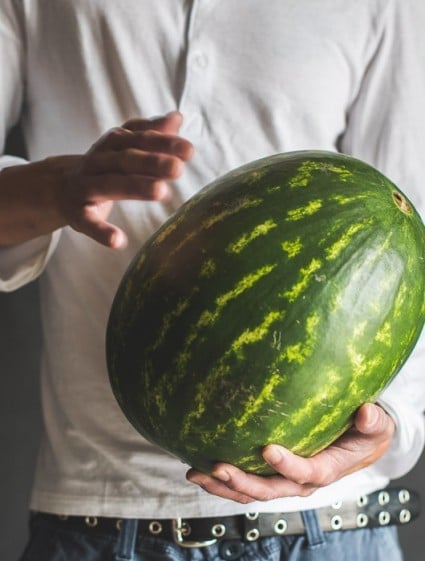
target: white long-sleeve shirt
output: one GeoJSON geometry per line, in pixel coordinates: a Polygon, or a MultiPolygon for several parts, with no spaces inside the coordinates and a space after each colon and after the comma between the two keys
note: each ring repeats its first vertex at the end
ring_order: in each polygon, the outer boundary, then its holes
{"type": "MultiPolygon", "coordinates": [[[[116,202],[111,218],[129,233],[130,244],[124,252],[108,249],[68,228],[0,252],[0,289],[13,290],[40,276],[43,339],[42,392],[44,427],[31,503],[33,509],[55,513],[139,517],[202,516],[249,511],[287,511],[316,507],[377,489],[412,468],[424,445],[425,374],[423,341],[380,400],[394,418],[398,428],[390,451],[374,465],[349,476],[305,498],[288,498],[246,506],[214,497],[184,480],[187,467],[143,439],[128,423],[114,400],[108,381],[104,355],[104,335],[110,305],[121,276],[138,248],[181,203],[212,179],[241,164],[274,153],[300,149],[322,149],[346,152],[374,164],[405,191],[422,214],[425,208],[423,161],[425,150],[425,5],[422,0],[225,0],[2,0],[0,7],[0,142],[23,108],[24,130],[30,161],[57,154],[82,153],[106,130],[136,116],[155,116],[177,108],[185,115],[181,134],[192,141],[197,151],[181,179],[173,183],[173,199],[170,203],[116,202]]],[[[1,167],[20,162],[6,155],[0,159],[1,167]]]]}

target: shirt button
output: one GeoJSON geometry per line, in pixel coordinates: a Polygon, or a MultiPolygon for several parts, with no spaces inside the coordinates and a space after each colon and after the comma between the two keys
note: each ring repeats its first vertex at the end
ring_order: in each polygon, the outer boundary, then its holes
{"type": "Polygon", "coordinates": [[[201,51],[196,51],[192,53],[191,60],[191,68],[194,70],[201,70],[205,69],[208,65],[208,59],[205,53],[201,51]]]}

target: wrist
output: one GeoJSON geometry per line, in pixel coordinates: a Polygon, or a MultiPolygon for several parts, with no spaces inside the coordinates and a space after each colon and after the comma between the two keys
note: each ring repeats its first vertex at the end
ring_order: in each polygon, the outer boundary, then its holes
{"type": "Polygon", "coordinates": [[[40,199],[44,208],[51,212],[51,220],[57,222],[58,227],[64,226],[68,223],[63,210],[63,203],[64,195],[70,183],[70,177],[72,173],[80,163],[81,156],[77,155],[63,155],[59,156],[51,156],[33,164],[38,167],[40,174],[43,178],[40,188],[40,199]]]}
{"type": "Polygon", "coordinates": [[[76,163],[79,156],[58,156],[22,165],[11,166],[3,170],[0,174],[0,246],[6,246],[21,243],[52,232],[65,225],[66,221],[61,211],[60,200],[60,195],[67,181],[66,176],[76,163]]]}

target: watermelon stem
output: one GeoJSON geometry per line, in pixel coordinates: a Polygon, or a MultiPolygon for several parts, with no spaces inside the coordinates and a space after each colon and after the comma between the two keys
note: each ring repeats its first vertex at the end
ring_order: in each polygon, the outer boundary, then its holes
{"type": "Polygon", "coordinates": [[[407,200],[400,192],[394,190],[393,194],[393,198],[396,204],[400,210],[406,214],[412,214],[413,211],[411,206],[407,200]]]}

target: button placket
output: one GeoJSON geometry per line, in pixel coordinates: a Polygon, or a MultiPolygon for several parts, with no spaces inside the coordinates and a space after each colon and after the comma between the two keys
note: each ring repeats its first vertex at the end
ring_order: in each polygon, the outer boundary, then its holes
{"type": "Polygon", "coordinates": [[[189,137],[201,135],[204,122],[203,113],[203,108],[208,101],[210,89],[210,77],[209,69],[211,62],[211,54],[208,47],[208,37],[203,34],[203,28],[207,16],[206,15],[210,8],[201,0],[194,0],[191,11],[187,40],[186,63],[186,73],[184,86],[180,100],[179,108],[185,116],[182,133],[188,133],[189,137]]]}
{"type": "Polygon", "coordinates": [[[188,69],[186,77],[185,90],[181,102],[180,109],[186,117],[184,125],[186,130],[190,129],[191,133],[200,134],[203,124],[202,107],[206,97],[204,93],[206,86],[206,80],[204,80],[202,74],[208,68],[208,58],[204,51],[197,49],[193,49],[188,55],[188,69]]]}

